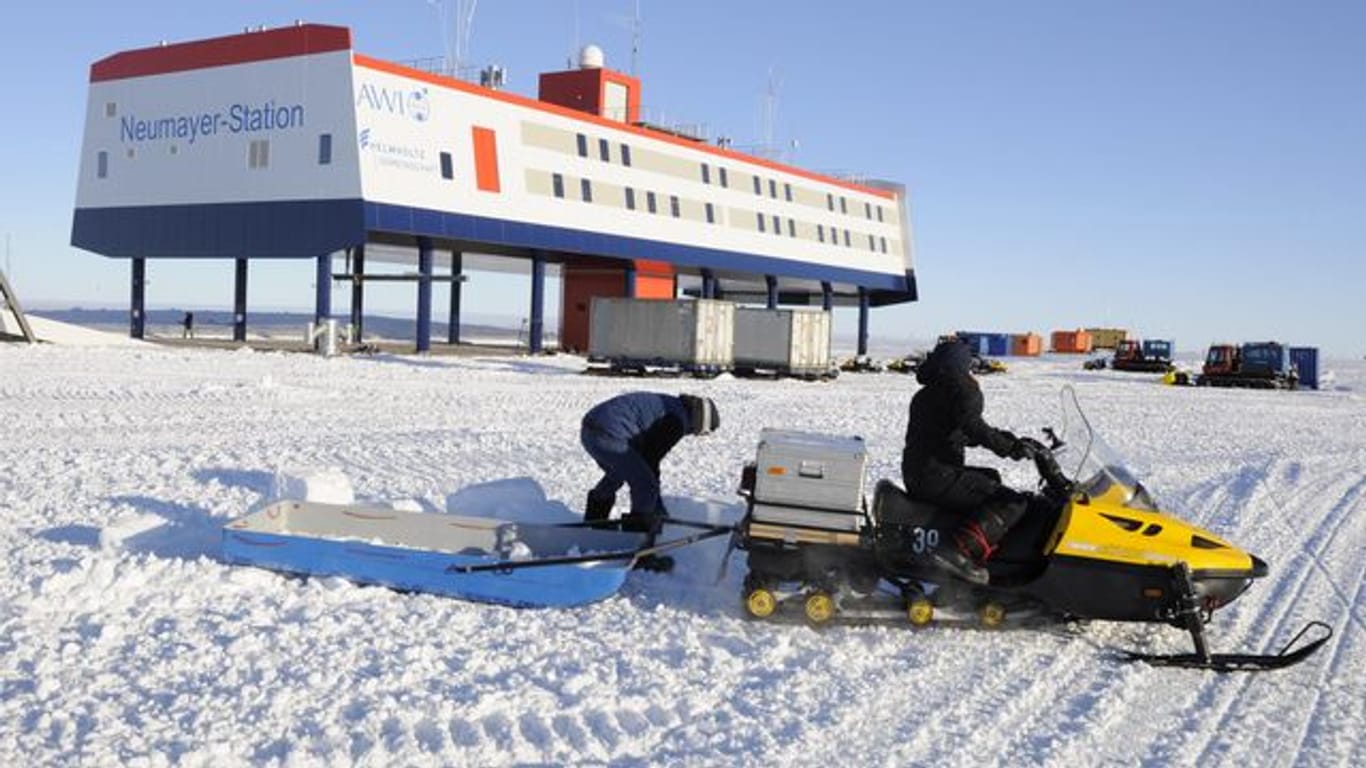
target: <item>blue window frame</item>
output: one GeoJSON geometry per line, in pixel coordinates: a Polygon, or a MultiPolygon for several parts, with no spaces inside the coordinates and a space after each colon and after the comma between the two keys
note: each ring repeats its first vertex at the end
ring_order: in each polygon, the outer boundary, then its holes
{"type": "Polygon", "coordinates": [[[866,218],[871,220],[873,217],[871,204],[865,201],[865,208],[866,218]]]}
{"type": "Polygon", "coordinates": [[[443,179],[453,179],[453,164],[450,152],[440,152],[440,172],[443,179]]]}
{"type": "Polygon", "coordinates": [[[777,189],[776,180],[770,178],[769,183],[769,187],[770,197],[777,199],[777,189]]]}
{"type": "Polygon", "coordinates": [[[776,235],[781,236],[782,232],[781,220],[779,216],[775,214],[772,217],[773,229],[773,233],[776,235]]]}
{"type": "Polygon", "coordinates": [[[787,221],[788,225],[788,232],[790,237],[796,237],[795,220],[789,217],[787,221]]]}
{"type": "Polygon", "coordinates": [[[718,167],[718,172],[720,185],[724,188],[728,188],[728,175],[726,167],[718,167]]]}
{"type": "Polygon", "coordinates": [[[847,204],[847,198],[842,196],[840,199],[840,205],[841,213],[847,215],[848,211],[847,204]]]}
{"type": "Polygon", "coordinates": [[[607,139],[599,139],[599,149],[600,159],[604,162],[610,162],[610,145],[607,139]]]}
{"type": "Polygon", "coordinates": [[[824,244],[825,240],[825,233],[824,226],[818,223],[817,227],[818,241],[824,244]]]}
{"type": "Polygon", "coordinates": [[[580,133],[577,136],[577,152],[580,157],[587,157],[587,138],[584,134],[580,133]]]}
{"type": "Polygon", "coordinates": [[[562,175],[556,172],[552,177],[553,195],[557,198],[564,198],[564,180],[562,175]]]}
{"type": "Polygon", "coordinates": [[[332,157],[332,135],[328,133],[319,134],[318,157],[318,165],[330,165],[332,157]]]}
{"type": "Polygon", "coordinates": [[[759,232],[766,232],[766,224],[765,215],[760,212],[757,213],[757,224],[759,232]]]}
{"type": "Polygon", "coordinates": [[[97,178],[106,178],[108,174],[108,155],[107,151],[100,151],[97,155],[97,178]]]}
{"type": "Polygon", "coordinates": [[[701,173],[701,179],[704,184],[710,184],[710,169],[709,164],[703,163],[700,165],[701,173]]]}
{"type": "Polygon", "coordinates": [[[633,188],[627,187],[624,189],[625,197],[625,203],[628,210],[635,210],[636,208],[635,193],[633,188]]]}
{"type": "Polygon", "coordinates": [[[585,178],[581,180],[581,197],[584,202],[592,203],[592,190],[591,181],[585,178]]]}
{"type": "Polygon", "coordinates": [[[883,208],[879,205],[876,209],[877,213],[877,218],[879,222],[883,222],[884,220],[883,208]]]}
{"type": "Polygon", "coordinates": [[[674,195],[670,195],[670,205],[671,215],[675,218],[679,218],[681,214],[680,202],[678,196],[674,195]]]}
{"type": "Polygon", "coordinates": [[[827,206],[830,211],[834,212],[834,199],[832,193],[827,193],[827,206]]]}
{"type": "Polygon", "coordinates": [[[622,165],[628,167],[632,166],[631,159],[631,155],[630,146],[624,143],[620,144],[620,152],[622,165]]]}
{"type": "Polygon", "coordinates": [[[793,199],[793,195],[792,188],[790,183],[785,183],[784,186],[785,193],[785,197],[786,201],[791,202],[793,199]]]}
{"type": "Polygon", "coordinates": [[[753,181],[754,193],[757,195],[762,195],[762,184],[761,180],[758,176],[754,176],[753,181]]]}
{"type": "Polygon", "coordinates": [[[706,222],[710,224],[715,223],[714,211],[714,207],[712,203],[708,202],[705,205],[706,222]]]}
{"type": "Polygon", "coordinates": [[[653,214],[657,212],[656,193],[650,190],[647,194],[647,208],[649,213],[653,214]]]}

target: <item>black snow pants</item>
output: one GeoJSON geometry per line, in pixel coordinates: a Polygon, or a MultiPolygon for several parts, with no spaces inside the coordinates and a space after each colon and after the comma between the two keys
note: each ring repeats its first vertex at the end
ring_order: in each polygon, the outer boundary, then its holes
{"type": "Polygon", "coordinates": [[[955,537],[965,554],[979,561],[987,559],[1009,530],[1021,520],[1029,509],[1029,496],[1003,485],[999,472],[994,469],[968,466],[954,468],[941,465],[920,473],[918,477],[908,476],[903,478],[907,485],[908,495],[912,498],[963,513],[963,518],[955,537]]]}

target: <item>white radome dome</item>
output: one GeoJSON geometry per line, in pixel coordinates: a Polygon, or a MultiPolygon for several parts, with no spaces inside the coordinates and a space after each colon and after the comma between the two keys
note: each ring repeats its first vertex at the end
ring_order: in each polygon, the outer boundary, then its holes
{"type": "Polygon", "coordinates": [[[604,68],[605,57],[601,48],[595,45],[590,44],[584,46],[579,53],[579,66],[581,69],[604,68]]]}

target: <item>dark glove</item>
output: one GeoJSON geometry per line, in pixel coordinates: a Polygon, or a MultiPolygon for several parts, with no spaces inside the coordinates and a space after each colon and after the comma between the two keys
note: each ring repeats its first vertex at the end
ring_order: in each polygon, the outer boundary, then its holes
{"type": "Polygon", "coordinates": [[[1027,437],[1017,437],[1011,451],[1010,458],[1017,460],[1031,459],[1038,453],[1046,450],[1045,446],[1037,440],[1027,437]]]}

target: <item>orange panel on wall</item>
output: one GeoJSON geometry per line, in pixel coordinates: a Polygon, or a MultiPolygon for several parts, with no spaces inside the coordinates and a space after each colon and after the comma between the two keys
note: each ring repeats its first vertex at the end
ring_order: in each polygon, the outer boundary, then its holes
{"type": "Polygon", "coordinates": [[[493,192],[500,192],[500,181],[497,156],[496,134],[492,129],[474,126],[472,132],[477,188],[482,191],[493,192]]]}

